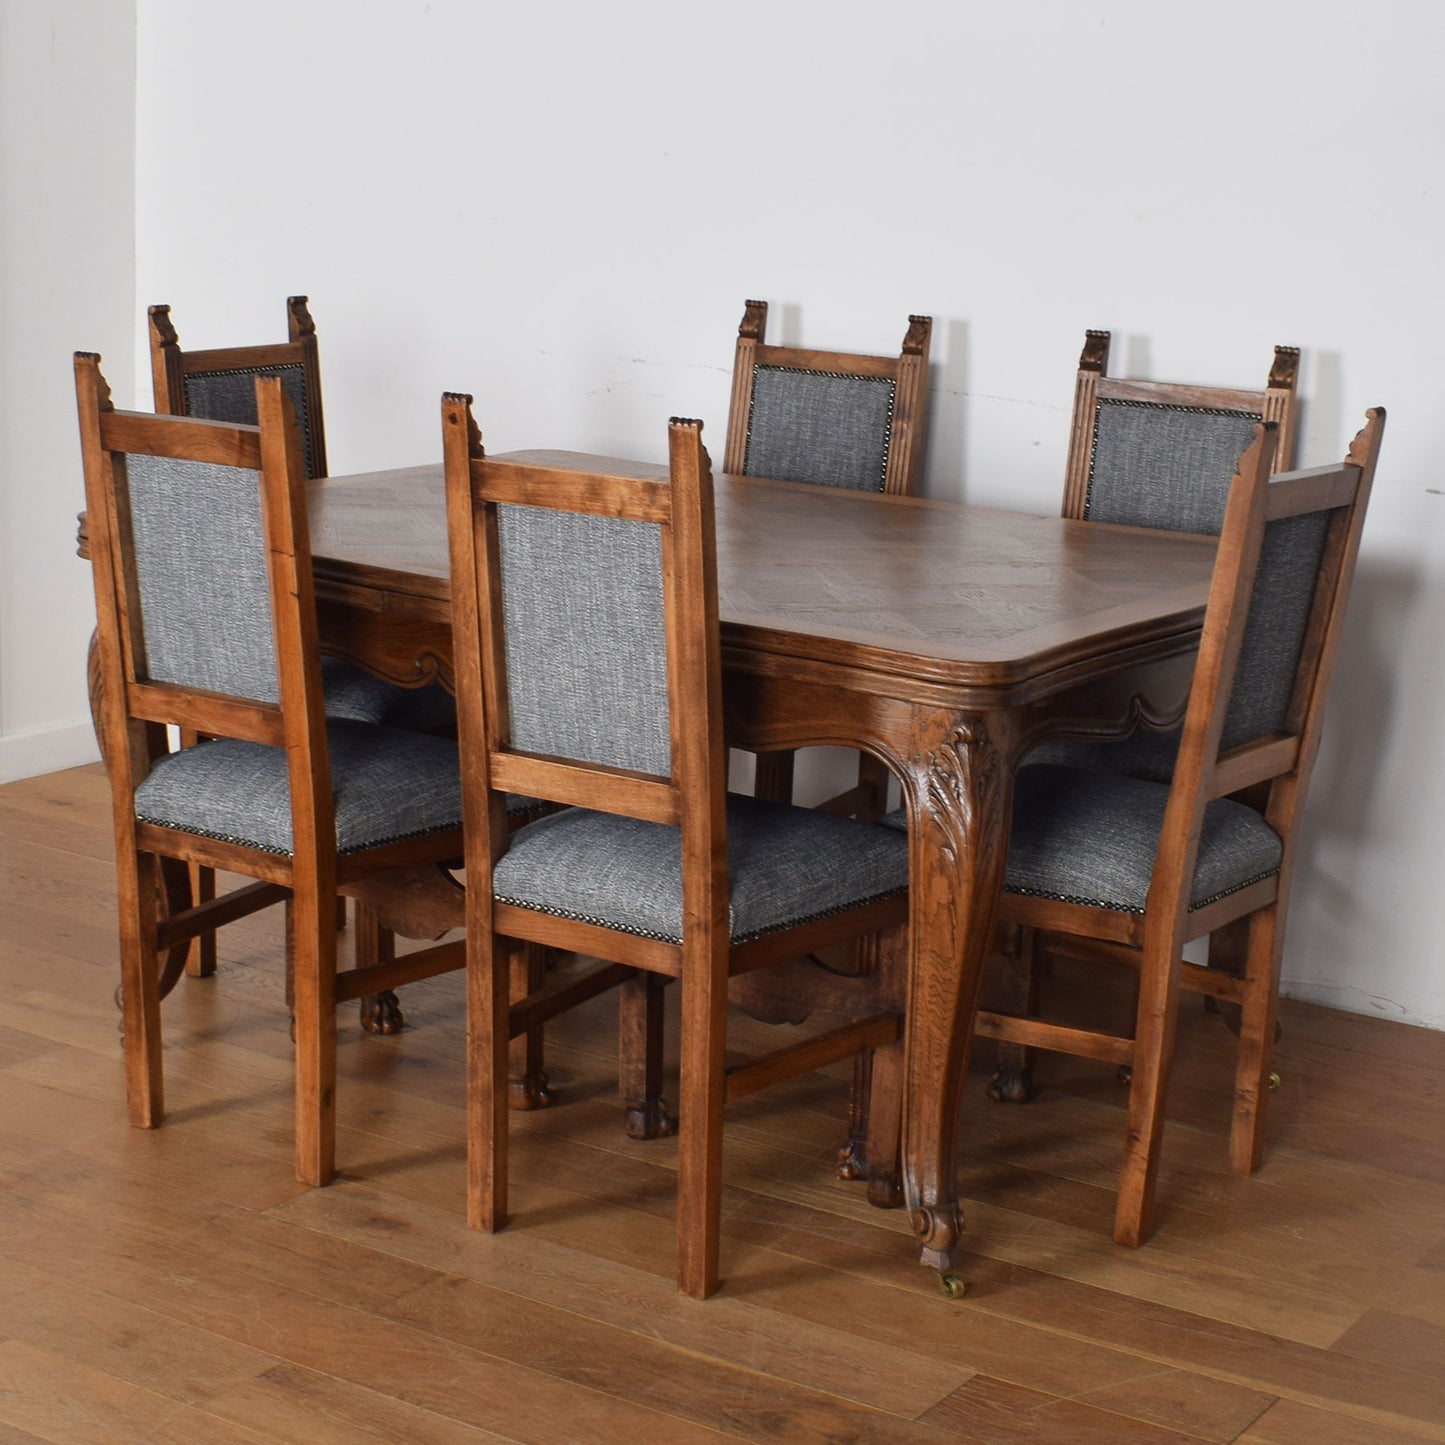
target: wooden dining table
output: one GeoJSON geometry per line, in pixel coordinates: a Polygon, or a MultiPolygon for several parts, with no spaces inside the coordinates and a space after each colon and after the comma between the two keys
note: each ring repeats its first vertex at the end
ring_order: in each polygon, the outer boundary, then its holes
{"type": "MultiPolygon", "coordinates": [[[[962,1242],[956,1171],[960,1096],[982,974],[991,951],[1007,852],[1014,771],[1031,748],[1052,737],[1118,739],[1138,727],[1172,727],[1185,705],[1214,555],[1212,540],[936,501],[721,475],[716,478],[716,519],[725,712],[730,741],[758,752],[837,744],[875,754],[897,778],[909,822],[911,917],[904,1048],[903,1192],[923,1264],[949,1275],[957,1266],[962,1242]]],[[[321,635],[327,649],[403,686],[452,681],[444,487],[439,464],[314,481],[309,506],[321,635]]],[[[569,453],[519,451],[506,458],[606,471],[610,459],[569,453]]]]}

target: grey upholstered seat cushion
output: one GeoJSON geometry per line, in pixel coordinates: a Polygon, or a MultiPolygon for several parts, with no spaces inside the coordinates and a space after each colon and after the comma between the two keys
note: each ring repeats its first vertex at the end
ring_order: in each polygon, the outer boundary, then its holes
{"type": "MultiPolygon", "coordinates": [[[[1005,883],[1007,891],[1135,913],[1143,912],[1169,793],[1167,784],[1050,764],[1021,768],[1016,782],[1012,829],[1005,883]]],[[[1191,907],[1198,907],[1278,871],[1281,859],[1282,841],[1259,814],[1241,804],[1221,798],[1206,807],[1191,894],[1191,907]]]]}
{"type": "MultiPolygon", "coordinates": [[[[339,854],[346,854],[387,843],[461,826],[460,763],[455,742],[424,734],[348,721],[332,721],[327,727],[339,854]]],[[[135,794],[138,819],[287,856],[293,852],[289,787],[284,749],[232,739],[221,739],[182,749],[158,760],[135,794]]]]}
{"type": "Polygon", "coordinates": [[[361,669],[328,656],[321,664],[325,709],[328,718],[364,722],[451,737],[456,735],[457,719],[455,700],[439,682],[419,688],[404,688],[386,682],[361,669]]]}
{"type": "Polygon", "coordinates": [[[1171,779],[1182,731],[1176,728],[1162,733],[1139,730],[1119,742],[1104,743],[1064,740],[1047,742],[1030,753],[1025,761],[1030,765],[1047,763],[1127,775],[1166,783],[1171,779]]]}
{"type": "MultiPolygon", "coordinates": [[[[1011,838],[1004,886],[1006,891],[1132,913],[1143,913],[1169,793],[1168,784],[1089,770],[1044,764],[1023,766],[1016,779],[1011,838]]],[[[1191,907],[1198,907],[1278,872],[1282,854],[1281,839],[1259,814],[1241,804],[1221,798],[1206,807],[1191,895],[1191,907]]],[[[882,820],[889,828],[906,829],[906,815],[899,809],[882,820]]]]}
{"type": "MultiPolygon", "coordinates": [[[[680,832],[674,827],[573,808],[542,819],[515,832],[494,873],[494,893],[500,900],[557,916],[598,923],[618,931],[675,943],[682,937],[680,832]]],[[[727,820],[731,935],[738,944],[905,890],[908,879],[907,840],[895,831],[786,805],[729,795],[727,820]]]]}

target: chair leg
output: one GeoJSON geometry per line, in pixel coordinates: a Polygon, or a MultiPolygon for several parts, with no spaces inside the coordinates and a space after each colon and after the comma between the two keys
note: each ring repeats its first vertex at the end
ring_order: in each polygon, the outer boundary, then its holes
{"type": "Polygon", "coordinates": [[[891,775],[885,764],[879,759],[870,754],[860,752],[858,764],[858,784],[865,792],[865,797],[854,815],[862,821],[877,821],[886,810],[887,790],[891,775]]]}
{"type": "MultiPolygon", "coordinates": [[[[356,967],[366,967],[393,961],[395,957],[395,934],[383,926],[375,913],[358,901],[354,910],[354,958],[356,967]]],[[[377,1035],[393,1035],[405,1028],[405,1020],[396,993],[390,989],[377,994],[365,996],[359,1001],[359,1024],[365,1032],[377,1035]]],[[[343,915],[345,907],[344,896],[337,900],[343,915]]]]}
{"type": "Polygon", "coordinates": [[[508,1169],[508,1072],[510,956],[515,944],[482,932],[468,914],[467,1021],[468,1144],[467,1149],[467,1213],[469,1226],[491,1233],[501,1229],[507,1220],[508,1169]]]}
{"type": "Polygon", "coordinates": [[[164,1103],[158,984],[159,958],[156,943],[160,892],[159,861],[152,855],[125,851],[118,861],[117,874],[120,937],[122,1026],[129,1122],[136,1127],[155,1128],[163,1121],[164,1103]]]}
{"type": "Polygon", "coordinates": [[[793,790],[795,754],[791,751],[759,752],[756,756],[756,768],[754,786],[754,796],[761,799],[791,803],[793,790]]]}
{"type": "Polygon", "coordinates": [[[894,1043],[872,1051],[867,1140],[868,1180],[868,1201],[876,1208],[895,1208],[902,1204],[903,1194],[901,1172],[901,1135],[903,1096],[903,1043],[901,1038],[894,1043]]]}
{"type": "MultiPolygon", "coordinates": [[[[855,1056],[849,1103],[849,1127],[847,1141],[839,1152],[836,1171],[839,1178],[848,1181],[867,1179],[871,1174],[872,1157],[868,1151],[873,1085],[871,1052],[863,1052],[855,1056]]],[[[856,940],[853,959],[855,976],[867,976],[879,969],[881,940],[878,935],[867,935],[856,940]]]]}
{"type": "MultiPolygon", "coordinates": [[[[521,1112],[548,1107],[553,1100],[544,1066],[545,1028],[539,1025],[512,1039],[509,1048],[509,1073],[508,1094],[510,1107],[521,1112]]],[[[539,945],[523,943],[512,954],[510,964],[510,997],[513,1002],[519,1001],[544,984],[550,961],[548,951],[539,945]]]]}
{"type": "Polygon", "coordinates": [[[872,1115],[873,1053],[865,1050],[854,1057],[852,1082],[850,1086],[848,1138],[842,1148],[838,1151],[836,1172],[839,1179],[850,1182],[869,1178],[870,1173],[869,1128],[872,1115]]]}
{"type": "MultiPolygon", "coordinates": [[[[217,929],[207,929],[195,937],[186,965],[186,973],[193,977],[210,977],[215,973],[217,966],[217,929]]],[[[216,897],[215,870],[198,865],[190,865],[191,895],[197,906],[211,901],[216,897]]]]}
{"type": "Polygon", "coordinates": [[[1277,1032],[1278,988],[1280,960],[1279,903],[1251,916],[1244,968],[1245,985],[1240,1018],[1240,1038],[1235,1087],[1235,1100],[1230,1142],[1230,1167],[1236,1174],[1251,1174],[1261,1165],[1274,1048],[1277,1032]]]}
{"type": "Polygon", "coordinates": [[[306,1185],[317,1186],[329,1183],[335,1171],[336,1015],[335,983],[337,945],[331,889],[322,897],[315,888],[298,884],[291,899],[288,952],[294,961],[294,1023],[296,1074],[295,1086],[297,1178],[306,1185]]]}
{"type": "MultiPolygon", "coordinates": [[[[1038,968],[1034,929],[1010,926],[1003,929],[1000,952],[1004,961],[1001,1011],[1014,1017],[1032,1018],[1037,1014],[1039,989],[1038,968]]],[[[1022,1044],[999,1042],[996,1068],[987,1088],[987,1096],[996,1103],[1022,1104],[1030,1102],[1035,1094],[1032,1081],[1033,1050],[1022,1044]]]]}
{"type": "Polygon", "coordinates": [[[723,1125],[726,1092],[725,1069],[726,1010],[726,939],[710,955],[705,949],[687,950],[681,983],[682,1003],[677,1224],[678,1279],[680,1292],[695,1298],[706,1298],[718,1284],[723,1125]]]}
{"type": "MultiPolygon", "coordinates": [[[[869,1057],[869,1093],[867,1115],[866,1154],[868,1169],[868,1200],[876,1208],[896,1208],[903,1202],[901,1159],[904,1083],[904,1048],[902,1036],[892,1044],[874,1049],[869,1057]]],[[[880,983],[879,1000],[886,1007],[902,1014],[906,1006],[909,960],[907,926],[890,929],[876,938],[876,964],[880,983]]]]}
{"type": "Polygon", "coordinates": [[[618,988],[619,1026],[619,1087],[625,1106],[625,1129],[628,1137],[643,1140],[669,1136],[677,1132],[677,1120],[669,1114],[662,1093],[662,1063],[664,1028],[664,993],[667,977],[640,971],[618,988]]]}
{"type": "Polygon", "coordinates": [[[1136,1247],[1147,1239],[1154,1228],[1154,1198],[1165,1113],[1168,1078],[1172,1059],[1177,1021],[1182,940],[1171,936],[1162,940],[1146,938],[1141,960],[1133,1062],[1128,1108],[1127,1131],[1116,1213],[1114,1238],[1120,1244],[1136,1247]]]}

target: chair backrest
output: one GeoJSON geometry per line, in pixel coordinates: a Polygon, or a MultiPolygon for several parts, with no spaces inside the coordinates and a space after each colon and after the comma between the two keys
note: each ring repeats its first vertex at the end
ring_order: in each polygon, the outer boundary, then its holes
{"type": "MultiPolygon", "coordinates": [[[[505,793],[519,794],[682,827],[684,894],[689,917],[720,918],[726,940],[725,775],[711,472],[699,422],[673,419],[669,431],[670,467],[610,463],[606,473],[539,461],[511,462],[486,458],[466,395],[446,394],[442,405],[451,561],[454,647],[468,840],[490,839],[493,858],[506,846],[505,793]]],[[[467,867],[490,866],[469,847],[467,867]]]]}
{"type": "Polygon", "coordinates": [[[166,748],[164,725],[288,748],[294,809],[330,808],[330,791],[306,508],[295,419],[278,377],[252,381],[259,427],[115,410],[96,355],[77,353],[75,368],[87,501],[87,523],[96,592],[105,754],[123,792],[131,792],[166,748]]]}
{"type": "Polygon", "coordinates": [[[1271,468],[1287,469],[1293,458],[1298,348],[1277,347],[1265,389],[1256,391],[1111,378],[1106,375],[1110,340],[1108,331],[1088,331],[1079,363],[1063,507],[1065,517],[1191,532],[1218,534],[1236,466],[1258,422],[1277,423],[1271,468]]]}
{"type": "Polygon", "coordinates": [[[257,424],[254,381],[257,376],[278,376],[296,414],[301,429],[304,476],[308,479],[326,476],[327,468],[317,336],[305,295],[287,298],[288,341],[279,343],[183,352],[166,305],[151,306],[148,311],[155,409],[166,414],[249,425],[257,424]]]}
{"type": "Polygon", "coordinates": [[[900,355],[896,359],[765,345],[767,303],[749,299],[738,333],[724,467],[730,473],[897,494],[911,493],[921,452],[931,318],[911,315],[900,355]]]}
{"type": "Polygon", "coordinates": [[[1384,409],[1373,409],[1341,465],[1269,476],[1269,466],[1277,439],[1274,425],[1258,424],[1230,491],[1190,697],[1150,891],[1188,892],[1203,810],[1213,799],[1240,795],[1253,801],[1285,844],[1279,897],[1285,897],[1295,827],[1318,745],[1321,722],[1384,425],[1384,409]]]}

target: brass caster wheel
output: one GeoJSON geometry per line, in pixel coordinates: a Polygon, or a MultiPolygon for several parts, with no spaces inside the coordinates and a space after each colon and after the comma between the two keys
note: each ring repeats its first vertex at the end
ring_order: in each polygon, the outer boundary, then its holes
{"type": "Polygon", "coordinates": [[[963,1277],[955,1271],[940,1271],[939,1278],[939,1285],[944,1295],[951,1300],[962,1299],[966,1293],[966,1283],[963,1277]]]}
{"type": "Polygon", "coordinates": [[[1280,1089],[1282,1082],[1281,1076],[1276,1072],[1272,1072],[1269,1077],[1268,1082],[1268,1088],[1270,1092],[1275,1092],[1280,1089]]]}

